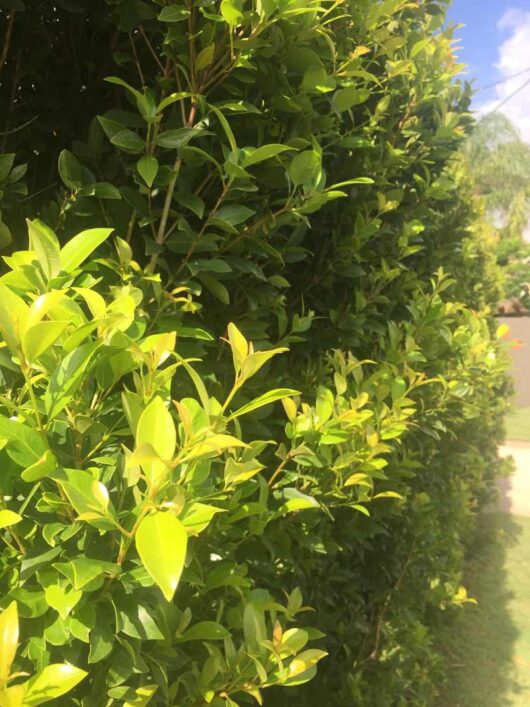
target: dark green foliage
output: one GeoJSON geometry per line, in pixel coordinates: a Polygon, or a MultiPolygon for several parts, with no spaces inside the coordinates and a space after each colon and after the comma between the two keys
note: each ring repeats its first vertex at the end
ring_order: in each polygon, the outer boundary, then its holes
{"type": "MultiPolygon", "coordinates": [[[[478,510],[490,498],[499,466],[496,453],[505,388],[503,355],[489,317],[499,292],[490,243],[472,204],[472,185],[457,152],[470,124],[468,90],[459,84],[442,2],[352,0],[345,4],[277,0],[170,3],[115,0],[107,3],[62,3],[52,12],[58,36],[71,32],[70,58],[94,32],[95,44],[78,53],[79,71],[87,77],[89,101],[74,99],[53,73],[47,80],[80,120],[69,119],[42,151],[54,162],[63,187],[40,193],[48,180],[32,156],[32,132],[24,128],[7,147],[29,161],[32,199],[4,213],[19,246],[22,215],[41,218],[30,223],[30,250],[12,256],[0,304],[5,394],[1,401],[10,471],[8,508],[25,518],[8,532],[2,606],[18,601],[22,636],[17,665],[33,674],[47,661],[68,661],[89,674],[60,704],[137,704],[230,707],[247,703],[383,707],[431,704],[444,676],[437,631],[451,607],[469,600],[461,585],[464,545],[478,510]],[[80,593],[78,610],[44,611],[39,622],[25,620],[23,592],[80,593]],[[64,567],[88,555],[102,572],[80,589],[64,567]],[[15,414],[36,444],[37,460],[17,454],[15,414]],[[26,307],[40,293],[52,303],[44,315],[28,325],[26,307]],[[27,577],[24,552],[45,553],[39,570],[27,577]],[[101,259],[90,255],[113,228],[117,256],[101,244],[101,259]],[[95,64],[108,75],[105,83],[91,69],[95,64]]],[[[16,22],[43,27],[39,13],[17,11],[16,22]]]]}

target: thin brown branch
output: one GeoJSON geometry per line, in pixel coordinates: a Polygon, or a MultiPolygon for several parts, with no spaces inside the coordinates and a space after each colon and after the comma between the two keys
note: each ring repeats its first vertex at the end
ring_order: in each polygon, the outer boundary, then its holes
{"type": "Polygon", "coordinates": [[[133,34],[129,31],[129,40],[134,57],[136,66],[138,71],[142,86],[142,88],[146,86],[145,78],[142,69],[141,65],[136,48],[133,34]]]}
{"type": "Polygon", "coordinates": [[[166,70],[161,62],[141,24],[139,26],[139,30],[142,37],[146,43],[155,61],[160,69],[165,76],[166,70]]]}
{"type": "Polygon", "coordinates": [[[16,11],[12,10],[9,14],[5,36],[1,54],[0,57],[0,72],[1,72],[7,60],[8,55],[11,42],[12,32],[16,15],[16,11]]]}

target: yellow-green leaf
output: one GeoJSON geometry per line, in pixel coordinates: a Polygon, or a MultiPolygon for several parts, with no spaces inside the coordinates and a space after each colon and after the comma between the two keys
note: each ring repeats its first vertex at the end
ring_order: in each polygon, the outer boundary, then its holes
{"type": "Polygon", "coordinates": [[[373,499],[388,498],[403,500],[403,496],[396,492],[392,491],[388,491],[384,492],[378,493],[373,496],[373,499]]]}
{"type": "Polygon", "coordinates": [[[228,339],[232,352],[234,367],[237,375],[241,369],[242,365],[249,353],[249,345],[247,341],[234,323],[228,323],[228,339]]]}
{"type": "Polygon", "coordinates": [[[34,707],[61,696],[73,689],[78,683],[86,677],[87,673],[80,669],[66,663],[64,664],[50,664],[27,682],[27,690],[23,703],[24,707],[34,707]]]}
{"type": "Polygon", "coordinates": [[[167,601],[171,600],[178,585],[185,561],[188,535],[184,526],[175,516],[168,512],[157,512],[143,519],[138,528],[135,539],[137,551],[145,568],[152,578],[160,588],[167,601]]]}
{"type": "Polygon", "coordinates": [[[70,273],[82,264],[97,247],[107,239],[114,229],[111,228],[96,228],[83,231],[69,240],[60,252],[60,260],[61,268],[65,273],[70,273]]]}
{"type": "Polygon", "coordinates": [[[19,631],[17,603],[13,600],[0,616],[0,682],[6,681],[9,676],[12,663],[15,657],[18,644],[19,631]]]}
{"type": "Polygon", "coordinates": [[[218,454],[227,449],[235,447],[246,447],[249,446],[237,438],[230,435],[217,434],[200,441],[193,445],[188,453],[186,454],[185,459],[187,461],[198,458],[202,456],[213,454],[218,454]]]}
{"type": "Polygon", "coordinates": [[[49,349],[57,340],[68,326],[69,322],[65,321],[41,321],[30,327],[25,333],[22,338],[22,347],[26,357],[29,362],[33,362],[49,349]]]}
{"type": "Polygon", "coordinates": [[[246,404],[230,415],[229,420],[234,419],[242,415],[247,414],[252,411],[277,401],[282,400],[291,396],[299,394],[299,391],[283,388],[285,389],[276,389],[262,395],[246,404]]]}
{"type": "Polygon", "coordinates": [[[253,352],[247,357],[242,366],[241,375],[242,380],[246,380],[254,375],[273,357],[278,354],[288,351],[289,350],[283,347],[267,351],[253,352]]]}
{"type": "Polygon", "coordinates": [[[21,516],[17,513],[7,509],[0,511],[0,529],[14,525],[18,523],[23,520],[21,516]]]}
{"type": "Polygon", "coordinates": [[[153,400],[142,413],[138,422],[136,443],[138,447],[149,444],[154,449],[160,460],[147,460],[142,463],[142,469],[151,483],[155,483],[167,472],[167,466],[162,460],[170,460],[173,456],[176,446],[176,431],[174,422],[161,397],[157,396],[153,400]]]}
{"type": "Polygon", "coordinates": [[[206,68],[212,63],[215,51],[215,45],[216,44],[212,43],[200,51],[197,56],[195,66],[196,70],[200,71],[206,68]]]}
{"type": "Polygon", "coordinates": [[[50,450],[46,450],[36,462],[29,466],[22,472],[21,476],[24,481],[29,482],[36,481],[51,473],[57,466],[57,462],[55,456],[50,450]]]}

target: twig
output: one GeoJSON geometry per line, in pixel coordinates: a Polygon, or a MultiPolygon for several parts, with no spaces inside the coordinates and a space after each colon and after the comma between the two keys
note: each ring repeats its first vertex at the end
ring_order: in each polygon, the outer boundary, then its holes
{"type": "Polygon", "coordinates": [[[378,656],[381,638],[382,625],[392,597],[401,584],[405,575],[412,558],[414,550],[414,544],[413,544],[398,578],[393,586],[390,590],[384,602],[377,622],[375,644],[369,658],[376,660],[378,656]]]}
{"type": "Polygon", "coordinates": [[[16,127],[9,130],[4,131],[0,131],[0,136],[5,136],[13,134],[23,129],[31,124],[37,120],[38,120],[39,116],[37,115],[30,119],[26,122],[16,127]]]}
{"type": "Polygon", "coordinates": [[[9,14],[7,26],[1,55],[0,56],[0,72],[1,72],[7,60],[12,34],[16,12],[14,9],[9,14]]]}
{"type": "Polygon", "coordinates": [[[141,66],[136,48],[133,35],[129,31],[129,39],[132,51],[134,56],[135,62],[139,75],[142,84],[142,88],[146,86],[145,79],[141,66]]]}
{"type": "Polygon", "coordinates": [[[166,74],[166,71],[154,49],[149,39],[144,30],[141,24],[139,26],[139,30],[150,51],[156,62],[159,67],[164,75],[166,74]]]}

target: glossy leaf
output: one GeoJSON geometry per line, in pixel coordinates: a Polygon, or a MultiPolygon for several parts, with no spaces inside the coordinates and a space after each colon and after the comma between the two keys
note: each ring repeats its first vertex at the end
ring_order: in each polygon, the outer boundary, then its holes
{"type": "Polygon", "coordinates": [[[13,601],[4,609],[0,615],[0,682],[5,682],[10,675],[11,666],[15,658],[18,644],[19,634],[19,629],[17,603],[13,601]]]}
{"type": "Polygon", "coordinates": [[[186,554],[188,536],[182,523],[170,513],[157,511],[143,519],[138,528],[135,539],[136,547],[141,560],[145,568],[160,588],[167,601],[171,600],[177,588],[184,565],[186,554]]]}
{"type": "Polygon", "coordinates": [[[41,321],[26,330],[22,339],[22,347],[26,357],[29,362],[35,361],[51,347],[63,333],[69,322],[65,321],[41,321]]]}
{"type": "Polygon", "coordinates": [[[51,664],[46,667],[39,673],[29,680],[27,684],[27,690],[25,695],[23,704],[32,707],[42,704],[65,694],[71,690],[88,675],[86,672],[68,664],[51,664]]]}
{"type": "MultiPolygon", "coordinates": [[[[161,398],[157,396],[145,409],[139,419],[136,434],[137,446],[150,445],[161,459],[168,461],[172,459],[176,446],[176,434],[175,425],[172,417],[161,398]]],[[[167,473],[167,467],[164,461],[153,460],[153,461],[146,460],[142,465],[144,471],[151,484],[157,483],[167,473]]]]}
{"type": "Polygon", "coordinates": [[[178,4],[172,4],[163,8],[158,15],[158,20],[164,22],[178,22],[186,19],[190,15],[190,11],[178,4]]]}
{"type": "Polygon", "coordinates": [[[229,419],[233,419],[249,413],[264,406],[268,405],[280,400],[299,394],[299,391],[285,388],[281,389],[272,390],[251,401],[234,412],[230,414],[229,419]]]}
{"type": "Polygon", "coordinates": [[[151,187],[155,179],[158,172],[159,166],[158,160],[154,156],[148,155],[143,155],[137,163],[137,170],[147,186],[151,187]]]}
{"type": "Polygon", "coordinates": [[[0,512],[0,529],[14,525],[22,521],[22,517],[17,513],[13,511],[5,509],[1,509],[0,512]]]}
{"type": "Polygon", "coordinates": [[[43,271],[45,276],[48,280],[57,275],[61,268],[61,264],[59,243],[55,234],[45,223],[37,219],[31,221],[27,221],[31,248],[35,251],[40,265],[43,271]]]}
{"type": "Polygon", "coordinates": [[[113,230],[109,228],[97,228],[84,231],[75,236],[67,242],[60,252],[61,269],[65,272],[70,273],[80,266],[109,236],[113,230]]]}
{"type": "Polygon", "coordinates": [[[204,621],[196,624],[187,629],[178,640],[181,642],[197,640],[204,640],[208,641],[213,640],[222,640],[230,636],[230,632],[219,623],[211,621],[204,621]]]}
{"type": "Polygon", "coordinates": [[[242,163],[242,167],[248,167],[277,156],[282,153],[287,151],[294,150],[291,147],[280,144],[270,144],[255,148],[247,148],[245,156],[242,163]]]}

